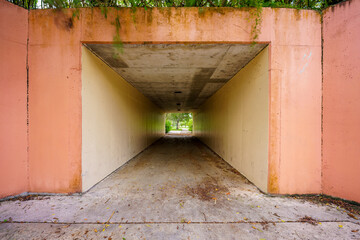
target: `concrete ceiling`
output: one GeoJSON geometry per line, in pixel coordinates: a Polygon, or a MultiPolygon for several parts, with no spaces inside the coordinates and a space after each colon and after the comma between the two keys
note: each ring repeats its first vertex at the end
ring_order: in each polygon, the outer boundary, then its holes
{"type": "Polygon", "coordinates": [[[120,49],[111,44],[83,44],[127,81],[141,92],[157,105],[165,111],[187,111],[198,108],[202,104],[237,73],[267,45],[265,44],[258,44],[254,45],[246,44],[126,44],[120,49]]]}

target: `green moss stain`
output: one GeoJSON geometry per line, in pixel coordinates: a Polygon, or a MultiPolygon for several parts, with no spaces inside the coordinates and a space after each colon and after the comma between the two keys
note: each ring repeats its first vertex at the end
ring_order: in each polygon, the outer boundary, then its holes
{"type": "Polygon", "coordinates": [[[166,19],[168,23],[171,21],[172,13],[172,8],[168,7],[161,7],[163,8],[158,8],[159,13],[166,19]]]}
{"type": "Polygon", "coordinates": [[[153,20],[153,11],[152,13],[153,9],[152,8],[148,8],[145,13],[146,13],[146,17],[147,25],[151,25],[153,20]]]}
{"type": "Polygon", "coordinates": [[[301,11],[299,9],[295,9],[297,10],[294,10],[294,15],[296,20],[299,21],[301,18],[301,11]]]}
{"type": "Polygon", "coordinates": [[[131,10],[131,15],[133,23],[136,24],[137,22],[136,14],[137,12],[137,8],[136,7],[132,7],[131,10]]]}
{"type": "Polygon", "coordinates": [[[225,15],[226,12],[224,8],[220,7],[217,7],[213,8],[209,8],[209,10],[215,13],[222,14],[220,15],[225,15]]]}
{"type": "Polygon", "coordinates": [[[204,17],[205,13],[205,8],[201,7],[199,7],[198,10],[198,16],[200,17],[204,17]]]}

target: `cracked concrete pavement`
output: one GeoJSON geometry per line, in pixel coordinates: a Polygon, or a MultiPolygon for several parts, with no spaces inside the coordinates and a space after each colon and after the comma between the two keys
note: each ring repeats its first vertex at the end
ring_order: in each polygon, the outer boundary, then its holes
{"type": "Polygon", "coordinates": [[[284,196],[270,196],[262,193],[244,177],[195,138],[190,136],[172,135],[163,138],[117,170],[84,194],[68,196],[39,196],[26,201],[12,200],[0,202],[0,239],[168,239],[334,239],[360,239],[360,216],[351,217],[346,210],[334,205],[324,205],[284,196]]]}

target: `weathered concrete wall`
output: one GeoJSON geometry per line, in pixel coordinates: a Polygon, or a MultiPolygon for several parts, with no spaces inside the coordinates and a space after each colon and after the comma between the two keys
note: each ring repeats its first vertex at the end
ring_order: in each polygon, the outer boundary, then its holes
{"type": "Polygon", "coordinates": [[[164,113],[102,61],[83,46],[82,51],[82,137],[82,183],[83,191],[87,190],[102,179],[136,155],[160,137],[164,135],[164,113]]]}
{"type": "Polygon", "coordinates": [[[80,22],[76,21],[71,25],[69,11],[65,13],[52,10],[37,10],[30,11],[29,18],[29,96],[29,118],[30,122],[29,129],[29,158],[30,192],[49,192],[64,193],[81,191],[81,63],[80,34],[81,36],[80,22]]]}
{"type": "Polygon", "coordinates": [[[268,191],[274,193],[288,194],[300,193],[319,193],[321,189],[321,63],[321,19],[319,14],[313,11],[304,11],[283,9],[273,10],[270,54],[270,123],[269,162],[269,182],[268,191]]]}
{"type": "Polygon", "coordinates": [[[207,101],[199,110],[194,113],[194,122],[196,122],[195,135],[251,181],[263,191],[267,193],[268,173],[268,153],[269,131],[269,62],[268,48],[266,48],[237,74],[222,88],[207,101]]]}
{"type": "Polygon", "coordinates": [[[360,5],[360,1],[352,0],[334,6],[327,9],[324,14],[323,25],[323,97],[323,193],[355,201],[360,202],[360,163],[359,159],[360,153],[360,69],[360,5]]]}
{"type": "MultiPolygon", "coordinates": [[[[139,9],[134,12],[130,9],[110,10],[106,20],[98,9],[81,9],[79,19],[71,20],[72,10],[57,12],[50,10],[38,10],[30,11],[29,23],[30,45],[29,55],[30,73],[30,103],[29,152],[30,190],[42,192],[72,192],[81,191],[82,108],[81,95],[81,42],[109,43],[113,41],[115,33],[114,21],[118,15],[121,24],[120,35],[123,42],[136,43],[148,42],[157,43],[195,42],[200,43],[221,43],[225,42],[248,43],[252,41],[249,20],[249,12],[245,9],[207,9],[200,11],[196,8],[170,8],[149,10],[139,9]]],[[[262,12],[262,26],[258,42],[270,43],[269,130],[269,168],[268,191],[274,193],[313,193],[321,191],[321,32],[320,16],[316,11],[264,8],[262,12]]]]}
{"type": "Polygon", "coordinates": [[[28,186],[27,161],[27,71],[26,67],[27,55],[28,15],[28,11],[3,0],[0,0],[0,99],[0,198],[21,193],[26,191],[28,186]]]}

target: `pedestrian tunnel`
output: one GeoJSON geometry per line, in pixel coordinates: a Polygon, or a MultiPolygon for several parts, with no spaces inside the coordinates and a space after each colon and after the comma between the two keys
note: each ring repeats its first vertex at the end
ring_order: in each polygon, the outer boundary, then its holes
{"type": "Polygon", "coordinates": [[[165,134],[165,112],[191,112],[193,117],[193,134],[263,191],[267,193],[268,177],[269,106],[269,58],[267,44],[127,44],[119,45],[96,43],[85,43],[82,47],[82,190],[86,191],[160,138],[165,134]]]}

